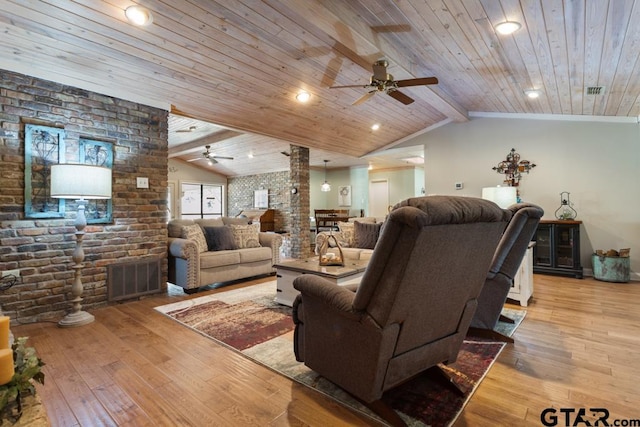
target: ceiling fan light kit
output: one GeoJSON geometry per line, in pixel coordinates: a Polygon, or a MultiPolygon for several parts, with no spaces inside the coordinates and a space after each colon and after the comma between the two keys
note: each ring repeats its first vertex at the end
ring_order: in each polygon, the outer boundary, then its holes
{"type": "Polygon", "coordinates": [[[408,105],[414,102],[414,99],[399,91],[398,88],[404,87],[430,85],[434,85],[438,83],[437,77],[430,77],[401,80],[394,80],[393,76],[387,72],[388,62],[385,60],[378,60],[372,66],[373,74],[368,85],[333,86],[330,88],[369,88],[370,90],[351,104],[355,106],[359,105],[367,101],[378,92],[383,92],[405,105],[408,105]]]}

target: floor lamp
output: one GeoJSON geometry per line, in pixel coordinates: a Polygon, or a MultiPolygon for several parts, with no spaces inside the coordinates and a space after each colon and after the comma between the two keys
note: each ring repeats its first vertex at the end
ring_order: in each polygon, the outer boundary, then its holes
{"type": "Polygon", "coordinates": [[[84,251],[82,245],[86,223],[85,208],[88,199],[110,199],[112,195],[112,172],[110,168],[89,165],[73,164],[56,164],[51,166],[51,198],[76,199],[78,207],[75,223],[76,246],[73,253],[72,258],[75,263],[73,267],[75,271],[72,289],[73,301],[72,311],[57,323],[61,327],[72,327],[84,325],[94,321],[94,316],[82,310],[82,301],[83,287],[81,278],[84,256],[84,251]]]}

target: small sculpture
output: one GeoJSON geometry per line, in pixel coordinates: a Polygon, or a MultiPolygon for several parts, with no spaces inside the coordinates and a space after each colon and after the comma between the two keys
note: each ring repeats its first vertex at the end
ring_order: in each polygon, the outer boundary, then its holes
{"type": "Polygon", "coordinates": [[[576,218],[577,214],[576,210],[571,206],[572,204],[569,197],[570,193],[568,192],[560,192],[561,200],[561,204],[559,208],[555,211],[555,215],[557,219],[562,220],[572,220],[576,218]]]}

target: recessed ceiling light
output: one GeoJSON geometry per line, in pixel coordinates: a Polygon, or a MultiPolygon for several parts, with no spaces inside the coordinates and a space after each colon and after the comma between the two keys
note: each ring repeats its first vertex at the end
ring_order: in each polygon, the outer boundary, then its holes
{"type": "Polygon", "coordinates": [[[526,90],[525,93],[528,98],[535,99],[539,97],[541,93],[540,92],[539,90],[526,90]]]}
{"type": "Polygon", "coordinates": [[[516,31],[521,28],[521,24],[517,22],[513,21],[506,21],[496,25],[495,28],[500,34],[507,35],[512,33],[516,31]]]}
{"type": "Polygon", "coordinates": [[[254,156],[252,152],[249,152],[248,157],[249,158],[253,158],[254,156]]]}
{"type": "Polygon", "coordinates": [[[308,102],[310,100],[311,94],[305,91],[300,91],[296,96],[297,101],[301,102],[302,103],[308,102]]]}
{"type": "Polygon", "coordinates": [[[375,131],[379,129],[380,128],[380,124],[378,123],[374,123],[371,127],[372,130],[375,131]]]}
{"type": "Polygon", "coordinates": [[[142,26],[150,25],[153,21],[153,16],[149,10],[141,6],[130,6],[125,10],[125,14],[127,18],[132,24],[142,26]]]}

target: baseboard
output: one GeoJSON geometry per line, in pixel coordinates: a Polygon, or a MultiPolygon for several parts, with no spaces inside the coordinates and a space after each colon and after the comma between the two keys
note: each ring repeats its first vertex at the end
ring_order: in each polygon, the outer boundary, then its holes
{"type": "MultiPolygon", "coordinates": [[[[630,281],[636,282],[640,282],[640,273],[632,272],[630,272],[630,281]]],[[[593,277],[593,270],[588,268],[583,268],[583,275],[586,277],[593,277]]]]}

